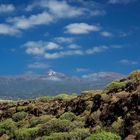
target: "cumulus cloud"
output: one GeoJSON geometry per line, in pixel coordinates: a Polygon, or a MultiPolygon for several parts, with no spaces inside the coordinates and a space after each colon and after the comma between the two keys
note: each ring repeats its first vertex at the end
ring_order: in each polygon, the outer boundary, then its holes
{"type": "Polygon", "coordinates": [[[90,49],[86,50],[86,54],[94,54],[98,53],[103,52],[109,48],[106,46],[97,46],[99,47],[94,47],[90,49]]]}
{"type": "Polygon", "coordinates": [[[26,7],[26,10],[29,11],[34,10],[32,9],[37,8],[39,7],[44,9],[45,10],[46,10],[56,18],[67,18],[76,17],[84,14],[84,8],[78,7],[73,6],[68,3],[67,1],[51,0],[40,0],[42,1],[37,2],[39,1],[35,1],[35,2],[31,4],[26,7]]]}
{"type": "MultiPolygon", "coordinates": [[[[28,16],[28,17],[23,15],[23,16],[8,18],[7,21],[8,23],[12,24],[15,28],[20,29],[26,29],[33,28],[35,26],[42,25],[46,25],[51,23],[61,18],[70,18],[79,16],[83,14],[83,9],[75,7],[70,5],[65,1],[56,1],[58,0],[51,1],[45,0],[47,1],[42,0],[42,1],[36,4],[37,7],[38,5],[43,7],[46,8],[43,12],[35,14],[28,16]]],[[[35,4],[31,5],[26,9],[32,9],[35,4]]]]}
{"type": "Polygon", "coordinates": [[[113,4],[126,4],[137,1],[138,0],[109,0],[108,3],[113,4]]]}
{"type": "MultiPolygon", "coordinates": [[[[29,11],[33,10],[35,8],[42,8],[40,13],[32,14],[28,16],[27,15],[23,15],[15,17],[11,17],[7,19],[6,20],[7,23],[11,25],[16,29],[19,30],[23,30],[32,28],[36,26],[42,25],[46,25],[59,20],[63,18],[71,18],[78,17],[84,15],[95,15],[93,16],[101,15],[105,12],[104,11],[99,9],[95,6],[92,10],[88,8],[84,5],[85,6],[78,5],[78,6],[71,4],[71,2],[66,1],[52,0],[41,0],[40,2],[36,1],[26,7],[26,10],[29,11]]],[[[94,25],[90,25],[85,23],[76,23],[74,24],[69,25],[65,28],[69,33],[76,34],[86,34],[92,31],[96,31],[100,30],[98,26],[94,25]],[[74,29],[77,28],[76,30],[74,29]]],[[[6,11],[6,8],[8,12],[16,10],[15,9],[15,7],[11,4],[7,5],[1,5],[0,7],[1,12],[0,13],[6,11]]],[[[77,4],[79,3],[77,0],[77,4]]],[[[62,42],[62,37],[61,40],[62,42]]]]}
{"type": "Polygon", "coordinates": [[[74,42],[74,38],[70,37],[56,37],[54,40],[59,43],[70,43],[74,42]]]}
{"type": "Polygon", "coordinates": [[[38,50],[34,50],[35,48],[33,49],[32,47],[31,51],[29,47],[26,51],[27,54],[38,55],[40,55],[44,58],[49,59],[53,59],[62,58],[68,56],[78,56],[89,55],[104,52],[102,51],[106,51],[104,50],[108,48],[102,47],[94,47],[94,48],[90,50],[91,49],[85,50],[79,49],[77,48],[68,50],[56,51],[52,52],[46,51],[43,50],[43,54],[41,49],[40,51],[38,47],[38,50]]]}
{"type": "Polygon", "coordinates": [[[65,28],[67,33],[74,34],[87,34],[91,32],[95,32],[100,31],[100,27],[96,25],[92,25],[85,23],[74,23],[67,25],[65,28]]]}
{"type": "Polygon", "coordinates": [[[49,42],[46,47],[48,50],[58,49],[60,46],[57,44],[53,42],[49,42]]]}
{"type": "Polygon", "coordinates": [[[85,15],[88,14],[86,15],[96,16],[100,16],[105,14],[105,12],[101,6],[100,4],[100,7],[98,3],[98,6],[96,2],[96,5],[94,1],[90,2],[92,1],[87,2],[77,1],[66,1],[62,0],[64,1],[54,0],[41,0],[39,1],[40,2],[36,1],[26,7],[27,12],[28,11],[32,11],[34,8],[38,8],[39,7],[43,9],[47,10],[51,13],[57,17],[61,18],[68,17],[66,18],[76,17],[81,15],[85,15]],[[73,3],[73,5],[70,4],[73,3]],[[76,6],[77,5],[79,6],[76,6]]]}
{"type": "Polygon", "coordinates": [[[15,25],[15,28],[20,29],[26,29],[31,28],[38,25],[47,24],[51,23],[54,19],[53,20],[53,16],[46,12],[44,12],[34,15],[32,15],[28,17],[23,16],[19,17],[10,18],[6,21],[13,24],[14,27],[15,25]]]}
{"type": "Polygon", "coordinates": [[[0,34],[3,35],[16,35],[20,34],[20,31],[17,29],[7,24],[0,24],[0,34]]]}
{"type": "Polygon", "coordinates": [[[49,65],[45,63],[40,62],[36,62],[31,64],[30,65],[29,63],[28,68],[35,69],[45,69],[49,67],[49,65]]]}
{"type": "Polygon", "coordinates": [[[112,79],[110,80],[114,79],[118,79],[122,78],[123,75],[119,73],[111,72],[99,72],[90,74],[86,75],[81,76],[86,79],[91,79],[95,81],[97,81],[103,79],[112,79]]]}
{"type": "Polygon", "coordinates": [[[81,50],[65,50],[67,51],[63,51],[51,53],[45,53],[44,56],[46,59],[54,59],[61,58],[67,56],[71,56],[80,55],[84,55],[84,52],[81,50]]]}
{"type": "Polygon", "coordinates": [[[82,47],[76,44],[71,44],[67,47],[70,49],[80,49],[82,47]]]}
{"type": "Polygon", "coordinates": [[[90,70],[91,69],[85,68],[76,68],[76,72],[89,72],[90,70]]]}
{"type": "Polygon", "coordinates": [[[7,13],[9,13],[15,11],[15,8],[13,4],[0,4],[0,14],[7,13]]]}
{"type": "Polygon", "coordinates": [[[136,61],[125,59],[123,59],[119,61],[121,64],[128,65],[137,65],[139,63],[136,61]]]}
{"type": "Polygon", "coordinates": [[[105,37],[112,37],[113,36],[112,33],[106,31],[102,31],[100,34],[105,37]]]}
{"type": "Polygon", "coordinates": [[[44,55],[44,53],[48,50],[52,50],[60,48],[59,47],[59,45],[53,42],[38,41],[30,41],[26,43],[22,46],[26,48],[26,52],[27,54],[38,55],[44,55]]]}
{"type": "Polygon", "coordinates": [[[64,17],[62,18],[67,17],[67,18],[70,17],[74,17],[79,16],[83,14],[84,14],[84,12],[82,8],[78,8],[70,5],[65,1],[61,1],[61,2],[56,0],[52,1],[52,0],[47,2],[49,3],[46,5],[48,8],[50,12],[51,13],[57,17],[64,17]]]}
{"type": "Polygon", "coordinates": [[[73,43],[67,44],[69,45],[63,44],[60,45],[58,42],[58,44],[55,42],[50,42],[39,40],[41,41],[29,41],[22,45],[23,48],[25,48],[25,51],[28,55],[39,56],[39,58],[46,59],[56,59],[65,57],[70,56],[81,56],[90,55],[94,55],[98,53],[102,53],[111,48],[114,49],[122,48],[122,46],[120,45],[108,45],[110,46],[102,45],[93,47],[88,49],[84,49],[83,47],[73,43]]]}

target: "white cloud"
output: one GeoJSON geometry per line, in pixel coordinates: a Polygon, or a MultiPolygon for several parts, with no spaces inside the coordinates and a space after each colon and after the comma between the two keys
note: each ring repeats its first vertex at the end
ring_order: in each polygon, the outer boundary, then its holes
{"type": "Polygon", "coordinates": [[[136,61],[125,59],[123,59],[119,61],[121,64],[128,65],[135,65],[140,64],[136,61]]]}
{"type": "Polygon", "coordinates": [[[7,24],[0,24],[0,34],[3,35],[16,35],[20,34],[20,31],[17,29],[7,24]]]}
{"type": "Polygon", "coordinates": [[[35,69],[44,69],[49,67],[49,65],[45,63],[40,62],[36,62],[31,64],[30,65],[29,63],[28,68],[35,69]]]}
{"type": "Polygon", "coordinates": [[[112,33],[106,31],[102,31],[100,34],[105,37],[112,37],[113,36],[112,33]]]}
{"type": "Polygon", "coordinates": [[[67,47],[70,49],[78,49],[82,47],[76,44],[71,44],[67,47]]]}
{"type": "Polygon", "coordinates": [[[84,55],[83,51],[81,50],[66,50],[68,51],[63,51],[52,53],[45,53],[44,56],[46,59],[54,59],[61,58],[67,56],[71,56],[80,55],[84,55]]]}
{"type": "MultiPolygon", "coordinates": [[[[7,22],[13,25],[15,28],[20,29],[26,29],[33,28],[35,26],[41,25],[45,25],[50,24],[50,23],[55,21],[61,18],[69,18],[78,16],[83,14],[83,10],[81,8],[77,8],[70,5],[65,1],[61,1],[61,2],[56,0],[50,1],[44,1],[44,0],[42,1],[38,3],[36,3],[43,6],[47,9],[43,11],[45,12],[31,15],[29,17],[25,16],[14,17],[10,18],[7,19],[7,22]]],[[[32,5],[33,6],[36,4],[31,5],[26,9],[32,9],[32,5]]],[[[36,5],[37,6],[39,5],[36,5]]]]}
{"type": "Polygon", "coordinates": [[[134,31],[130,30],[126,32],[121,31],[118,35],[119,37],[124,38],[129,36],[133,34],[133,32],[134,31]]]}
{"type": "Polygon", "coordinates": [[[38,41],[30,41],[26,43],[22,46],[26,48],[26,52],[27,54],[36,55],[44,55],[47,50],[52,50],[59,49],[59,45],[53,42],[38,41]]]}
{"type": "Polygon", "coordinates": [[[85,68],[76,68],[76,72],[89,72],[90,70],[91,69],[85,68]]]}
{"type": "Polygon", "coordinates": [[[86,23],[74,23],[67,25],[65,28],[67,33],[74,34],[87,34],[91,32],[96,32],[100,30],[100,27],[96,25],[90,25],[86,23]]]}
{"type": "Polygon", "coordinates": [[[126,4],[137,1],[135,0],[109,0],[108,3],[113,4],[126,4]]]}
{"type": "Polygon", "coordinates": [[[98,11],[97,9],[92,11],[91,10],[91,15],[94,16],[102,16],[106,14],[106,12],[105,11],[100,9],[98,11]]]}
{"type": "Polygon", "coordinates": [[[10,4],[0,4],[0,14],[3,13],[9,13],[15,11],[15,9],[14,5],[10,4]]]}
{"type": "Polygon", "coordinates": [[[97,81],[103,79],[112,79],[110,80],[114,79],[118,79],[122,78],[123,75],[119,73],[111,72],[96,72],[98,73],[87,74],[89,75],[84,75],[81,77],[88,79],[86,78],[90,79],[89,78],[95,81],[97,81]]]}
{"type": "Polygon", "coordinates": [[[84,0],[75,0],[77,1],[73,0],[69,0],[70,2],[74,2],[72,3],[76,5],[78,2],[78,5],[83,6],[81,7],[85,7],[84,8],[86,15],[95,16],[102,16],[106,14],[105,10],[103,9],[103,5],[101,3],[93,1],[93,0],[86,1],[84,0]]]}
{"type": "Polygon", "coordinates": [[[39,1],[40,2],[36,1],[33,3],[27,6],[26,9],[27,11],[31,11],[35,8],[43,8],[44,10],[48,10],[50,13],[54,15],[58,18],[58,17],[61,18],[67,18],[76,17],[82,15],[98,16],[105,15],[106,12],[99,5],[95,4],[95,2],[90,2],[92,1],[84,3],[82,1],[82,5],[81,6],[81,1],[73,1],[74,3],[75,4],[71,5],[72,0],[66,1],[62,0],[64,1],[56,0],[41,0],[39,1]],[[77,5],[79,6],[76,6],[77,5]]]}
{"type": "Polygon", "coordinates": [[[64,17],[62,18],[67,17],[67,18],[70,17],[74,17],[78,16],[83,15],[84,12],[82,8],[80,8],[74,7],[70,5],[65,1],[60,1],[62,2],[55,0],[51,1],[53,0],[49,1],[48,2],[47,6],[49,9],[49,11],[57,17],[64,17]]]}
{"type": "Polygon", "coordinates": [[[106,46],[97,46],[99,47],[94,47],[90,49],[86,50],[86,54],[94,54],[98,53],[103,52],[109,48],[106,46]]]}
{"type": "Polygon", "coordinates": [[[40,0],[38,3],[37,1],[33,3],[32,4],[27,6],[26,9],[27,11],[31,11],[32,9],[40,7],[46,10],[57,18],[67,18],[76,17],[84,14],[84,8],[81,8],[70,5],[67,1],[51,0],[40,0]]]}
{"type": "Polygon", "coordinates": [[[75,56],[89,55],[103,52],[107,49],[109,48],[105,46],[101,46],[99,47],[95,47],[91,49],[86,50],[84,51],[79,49],[69,50],[65,50],[57,52],[51,53],[46,53],[44,54],[45,58],[50,59],[54,59],[61,58],[67,56],[73,56],[77,55],[75,56]]]}
{"type": "MultiPolygon", "coordinates": [[[[42,8],[43,12],[35,14],[33,14],[29,16],[22,15],[22,16],[8,18],[6,21],[6,22],[11,24],[12,26],[18,30],[23,30],[35,27],[36,26],[42,25],[46,25],[61,19],[64,18],[71,18],[88,15],[93,15],[95,16],[100,15],[104,13],[103,10],[97,9],[99,8],[92,9],[92,10],[86,7],[80,5],[76,6],[72,5],[71,3],[67,1],[51,0],[41,0],[40,2],[36,1],[30,5],[29,4],[26,8],[27,11],[30,11],[35,8],[42,8]],[[91,13],[93,14],[88,14],[91,13]]],[[[76,23],[74,24],[68,25],[66,28],[69,33],[76,34],[86,34],[93,31],[99,31],[100,29],[99,27],[95,25],[91,25],[84,23],[76,23]],[[76,30],[74,29],[77,28],[76,30]]],[[[9,10],[10,12],[10,7],[12,7],[12,5],[9,5],[9,10]]],[[[4,7],[3,4],[2,7],[4,7]]],[[[14,11],[14,6],[13,9],[14,11]]],[[[12,8],[11,9],[12,11],[12,8]]]]}
{"type": "Polygon", "coordinates": [[[32,56],[38,57],[42,59],[54,59],[70,56],[78,56],[93,55],[99,53],[105,52],[105,51],[110,48],[109,47],[104,45],[102,46],[98,46],[88,49],[83,49],[82,46],[80,46],[76,44],[69,44],[69,45],[64,47],[64,46],[61,45],[61,46],[58,44],[53,42],[39,41],[30,41],[26,42],[23,46],[22,44],[23,48],[25,48],[25,52],[29,55],[34,55],[32,56]]]}
{"type": "Polygon", "coordinates": [[[53,42],[49,42],[46,47],[48,50],[58,49],[60,46],[57,44],[53,42]]]}
{"type": "Polygon", "coordinates": [[[46,12],[44,12],[34,15],[32,15],[28,17],[22,16],[20,17],[10,18],[6,21],[10,23],[11,23],[18,29],[26,29],[31,28],[35,26],[45,24],[43,25],[51,23],[54,19],[53,19],[52,15],[51,15],[46,12]]]}
{"type": "Polygon", "coordinates": [[[59,43],[70,43],[74,42],[74,38],[70,37],[56,37],[54,40],[59,43]]]}

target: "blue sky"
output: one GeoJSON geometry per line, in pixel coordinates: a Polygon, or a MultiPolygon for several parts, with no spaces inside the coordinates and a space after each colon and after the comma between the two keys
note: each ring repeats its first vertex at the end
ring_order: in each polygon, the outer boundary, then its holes
{"type": "Polygon", "coordinates": [[[51,69],[71,75],[82,75],[87,73],[104,72],[116,72],[126,74],[140,67],[140,15],[140,0],[75,0],[23,0],[25,1],[19,0],[0,0],[0,75],[15,75],[25,73],[44,73],[51,69]]]}

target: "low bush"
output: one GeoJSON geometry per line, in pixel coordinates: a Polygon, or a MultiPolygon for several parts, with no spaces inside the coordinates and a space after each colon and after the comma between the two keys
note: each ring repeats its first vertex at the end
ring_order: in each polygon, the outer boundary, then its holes
{"type": "Polygon", "coordinates": [[[114,133],[103,131],[99,132],[93,134],[85,139],[86,140],[121,140],[121,137],[118,135],[114,133]]]}
{"type": "Polygon", "coordinates": [[[65,112],[67,113],[62,114],[59,119],[63,120],[63,119],[67,120],[72,121],[76,119],[76,115],[74,113],[70,112],[65,112]]]}
{"type": "Polygon", "coordinates": [[[118,117],[118,119],[114,122],[112,123],[111,128],[114,132],[119,133],[119,132],[123,125],[124,120],[120,117],[118,117]]]}
{"type": "Polygon", "coordinates": [[[16,123],[11,119],[7,119],[3,121],[0,123],[0,136],[3,136],[1,135],[6,134],[12,137],[14,133],[14,132],[17,128],[16,123]]]}
{"type": "Polygon", "coordinates": [[[54,133],[49,136],[43,137],[38,140],[80,140],[85,139],[88,135],[89,137],[89,130],[87,129],[76,129],[71,132],[65,132],[61,133],[63,132],[55,133],[54,133]]]}
{"type": "Polygon", "coordinates": [[[119,92],[124,90],[126,86],[127,82],[114,81],[112,82],[106,86],[105,90],[104,91],[105,93],[112,92],[119,92]]]}
{"type": "Polygon", "coordinates": [[[22,128],[15,131],[16,140],[28,140],[35,139],[35,137],[37,137],[38,132],[39,128],[37,127],[33,127],[35,128],[22,128]]]}
{"type": "Polygon", "coordinates": [[[70,95],[63,93],[61,94],[60,94],[56,96],[55,95],[53,99],[57,99],[66,100],[70,100],[75,98],[76,97],[78,96],[74,95],[70,95]]]}
{"type": "Polygon", "coordinates": [[[13,115],[12,117],[14,121],[19,121],[25,119],[28,114],[26,112],[22,111],[23,112],[18,112],[13,115]]]}
{"type": "Polygon", "coordinates": [[[45,124],[39,125],[37,126],[40,127],[40,133],[39,131],[40,135],[50,135],[51,133],[60,132],[68,132],[72,130],[78,126],[75,126],[71,121],[67,120],[55,119],[50,120],[48,123],[45,124]]]}
{"type": "Polygon", "coordinates": [[[34,127],[39,124],[43,124],[48,122],[49,121],[54,118],[54,116],[48,115],[41,115],[43,116],[37,117],[33,116],[29,121],[30,125],[30,127],[34,127]]]}
{"type": "Polygon", "coordinates": [[[45,103],[49,101],[50,99],[50,97],[46,96],[44,96],[37,99],[39,102],[44,102],[45,103]]]}

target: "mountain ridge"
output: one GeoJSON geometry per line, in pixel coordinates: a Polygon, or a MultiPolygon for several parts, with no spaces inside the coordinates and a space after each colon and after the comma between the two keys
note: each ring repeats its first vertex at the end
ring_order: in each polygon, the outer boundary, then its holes
{"type": "Polygon", "coordinates": [[[43,96],[48,95],[52,96],[56,95],[60,93],[66,93],[70,94],[75,93],[79,94],[82,90],[89,90],[102,88],[108,83],[112,81],[113,80],[118,79],[123,76],[122,75],[118,73],[107,72],[103,72],[91,74],[88,74],[83,77],[69,76],[68,76],[65,74],[51,70],[44,74],[29,74],[13,76],[6,76],[0,77],[0,98],[3,99],[9,99],[14,98],[18,99],[19,98],[23,99],[28,98],[35,98],[39,96],[43,96]]]}

